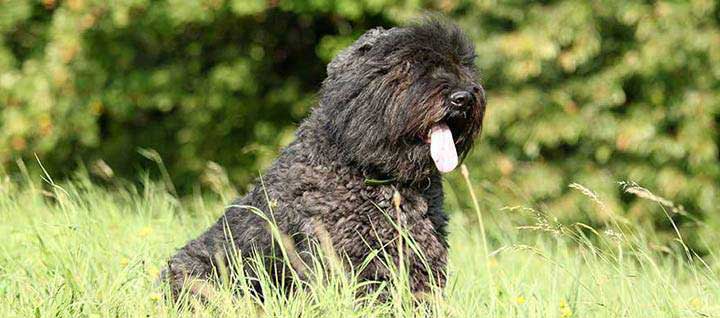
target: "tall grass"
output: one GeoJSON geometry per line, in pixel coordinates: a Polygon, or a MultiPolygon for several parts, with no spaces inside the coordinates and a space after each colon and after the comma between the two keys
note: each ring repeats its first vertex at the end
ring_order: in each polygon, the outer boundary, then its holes
{"type": "MultiPolygon", "coordinates": [[[[320,247],[328,257],[314,260],[317,264],[300,270],[305,277],[311,277],[306,285],[289,296],[282,295],[267,276],[259,277],[267,296],[262,302],[249,292],[232,293],[233,280],[244,281],[242,277],[219,277],[215,296],[208,305],[189,298],[177,306],[166,299],[167,288],[156,284],[160,269],[176,249],[214,223],[226,206],[228,189],[218,191],[218,195],[198,195],[180,200],[166,184],[144,180],[142,188],[117,182],[108,188],[96,186],[83,175],[58,185],[51,178],[38,182],[1,177],[0,187],[0,317],[182,317],[186,316],[349,317],[705,317],[720,316],[720,285],[716,247],[702,258],[688,248],[679,234],[671,244],[658,245],[653,233],[625,219],[616,211],[611,211],[593,191],[578,184],[571,185],[607,214],[605,226],[595,228],[585,224],[561,224],[548,212],[529,206],[502,207],[493,209],[478,203],[486,198],[472,191],[472,212],[451,207],[449,280],[445,289],[422,298],[422,303],[404,287],[403,268],[396,268],[393,282],[382,287],[392,296],[389,302],[374,301],[380,294],[356,298],[356,291],[366,287],[343,268],[328,243],[321,240],[320,247]],[[483,217],[489,217],[503,222],[483,222],[483,217]]],[[[628,184],[626,190],[650,200],[660,200],[638,185],[628,184]]],[[[449,201],[453,201],[453,190],[458,184],[448,187],[449,201]]],[[[671,203],[657,201],[663,209],[671,209],[671,203]]],[[[286,250],[288,261],[292,262],[293,250],[286,250]]],[[[235,266],[256,266],[252,260],[235,266]]],[[[468,176],[465,181],[472,188],[476,186],[468,176]]]]}

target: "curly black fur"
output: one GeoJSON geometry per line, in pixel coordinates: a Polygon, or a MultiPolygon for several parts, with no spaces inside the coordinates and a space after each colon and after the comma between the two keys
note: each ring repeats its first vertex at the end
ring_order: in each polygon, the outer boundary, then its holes
{"type": "MultiPolygon", "coordinates": [[[[446,122],[453,133],[461,160],[468,153],[481,128],[485,105],[484,91],[477,82],[473,44],[456,26],[433,19],[410,27],[370,30],[337,56],[327,67],[328,78],[322,84],[319,104],[299,127],[296,140],[287,147],[262,177],[262,184],[234,202],[217,223],[198,238],[191,241],[170,260],[164,276],[177,295],[187,279],[209,279],[222,261],[225,268],[234,268],[227,251],[235,249],[245,257],[255,252],[267,258],[267,269],[273,277],[287,276],[287,267],[274,256],[278,244],[268,229],[267,221],[243,206],[254,206],[272,217],[281,231],[294,239],[297,253],[306,256],[311,250],[309,240],[318,236],[318,226],[326,230],[338,254],[357,269],[373,250],[384,249],[397,263],[397,231],[388,217],[396,215],[391,200],[396,189],[402,197],[399,217],[423,253],[430,270],[416,254],[408,252],[405,258],[412,291],[426,291],[432,285],[444,286],[447,253],[446,228],[447,218],[442,209],[443,197],[441,178],[430,156],[430,147],[425,140],[431,127],[440,122],[446,122]],[[472,102],[467,109],[459,110],[452,108],[448,96],[457,89],[472,92],[472,102]],[[369,178],[393,181],[371,186],[365,182],[369,178]]],[[[362,280],[384,281],[389,279],[389,271],[381,258],[375,258],[359,273],[362,280]]],[[[251,278],[257,274],[248,269],[245,274],[251,278]]],[[[261,294],[260,286],[254,285],[255,291],[261,294]]]]}

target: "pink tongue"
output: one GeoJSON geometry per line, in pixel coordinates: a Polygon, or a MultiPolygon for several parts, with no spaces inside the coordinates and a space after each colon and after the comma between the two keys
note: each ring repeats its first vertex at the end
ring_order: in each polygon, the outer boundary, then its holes
{"type": "Polygon", "coordinates": [[[430,138],[431,154],[437,168],[440,172],[445,173],[452,171],[458,164],[458,158],[453,139],[452,133],[448,126],[443,123],[439,123],[431,128],[430,138]]]}

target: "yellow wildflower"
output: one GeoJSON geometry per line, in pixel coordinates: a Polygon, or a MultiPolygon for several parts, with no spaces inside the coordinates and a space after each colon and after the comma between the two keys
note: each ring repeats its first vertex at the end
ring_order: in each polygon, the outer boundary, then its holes
{"type": "Polygon", "coordinates": [[[690,307],[694,310],[700,310],[702,307],[702,302],[699,298],[695,297],[690,300],[690,307]]]}
{"type": "Polygon", "coordinates": [[[147,273],[152,277],[156,277],[158,276],[160,272],[158,268],[152,265],[149,265],[147,268],[147,273]]]}
{"type": "Polygon", "coordinates": [[[560,317],[563,318],[568,318],[572,316],[573,315],[573,311],[572,310],[565,299],[561,299],[560,302],[560,317]]]}
{"type": "Polygon", "coordinates": [[[152,233],[152,228],[147,226],[142,228],[138,231],[138,235],[140,238],[144,238],[148,236],[152,233]]]}
{"type": "Polygon", "coordinates": [[[159,293],[151,293],[149,297],[151,301],[156,302],[160,301],[162,299],[162,295],[159,293]]]}
{"type": "Polygon", "coordinates": [[[515,303],[519,305],[523,305],[526,301],[525,297],[521,296],[519,296],[514,299],[515,303]]]}
{"type": "Polygon", "coordinates": [[[122,267],[124,267],[128,266],[129,262],[129,259],[125,257],[122,257],[119,262],[122,267]]]}
{"type": "Polygon", "coordinates": [[[488,259],[488,265],[490,268],[494,268],[498,266],[498,260],[497,262],[496,258],[493,257],[488,259]]]}

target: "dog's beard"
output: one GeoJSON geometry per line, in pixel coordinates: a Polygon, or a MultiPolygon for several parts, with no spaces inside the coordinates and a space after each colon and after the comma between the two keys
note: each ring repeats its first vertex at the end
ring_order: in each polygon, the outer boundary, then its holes
{"type": "MultiPolygon", "coordinates": [[[[444,93],[440,85],[429,85],[425,81],[419,84],[409,85],[409,89],[399,91],[393,99],[401,101],[391,106],[391,118],[398,120],[390,122],[391,139],[402,140],[417,138],[423,142],[420,148],[408,149],[415,158],[424,157],[432,160],[420,160],[415,162],[426,162],[442,173],[452,172],[459,164],[463,149],[457,143],[466,139],[462,136],[467,128],[464,122],[449,122],[450,113],[444,105],[444,93]]],[[[430,167],[423,165],[424,170],[430,167]]],[[[405,142],[395,142],[403,145],[405,142]]]]}
{"type": "Polygon", "coordinates": [[[431,89],[431,94],[419,97],[413,94],[407,94],[414,97],[393,106],[391,113],[404,119],[398,122],[399,130],[403,133],[396,135],[395,140],[406,140],[393,142],[394,145],[414,145],[409,148],[401,147],[387,150],[396,153],[405,151],[408,155],[400,155],[409,159],[407,163],[413,165],[420,164],[415,167],[420,171],[435,170],[441,173],[448,173],[456,169],[463,157],[468,151],[474,138],[479,130],[482,113],[481,105],[476,105],[466,110],[460,111],[451,109],[444,105],[443,95],[439,90],[434,93],[431,89]],[[419,138],[420,144],[408,140],[419,138]]]}

